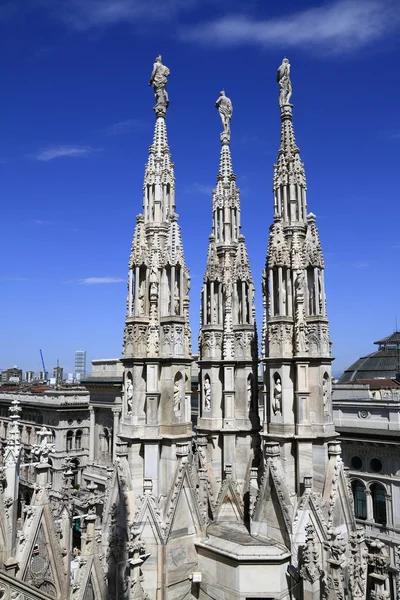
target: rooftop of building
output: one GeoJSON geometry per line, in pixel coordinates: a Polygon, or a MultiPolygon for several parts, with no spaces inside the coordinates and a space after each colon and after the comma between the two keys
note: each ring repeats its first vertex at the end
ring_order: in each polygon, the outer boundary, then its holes
{"type": "Polygon", "coordinates": [[[364,383],[368,383],[374,387],[383,387],[383,382],[389,387],[395,387],[400,384],[400,332],[397,331],[373,343],[380,348],[376,351],[360,358],[347,368],[339,379],[337,383],[349,383],[353,382],[364,383]],[[377,379],[381,383],[374,383],[377,379]]]}

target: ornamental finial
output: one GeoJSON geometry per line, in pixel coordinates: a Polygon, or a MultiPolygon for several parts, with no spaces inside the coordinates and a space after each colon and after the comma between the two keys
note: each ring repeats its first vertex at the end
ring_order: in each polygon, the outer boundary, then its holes
{"type": "Polygon", "coordinates": [[[169,104],[169,98],[166,90],[167,78],[170,74],[169,68],[162,64],[162,58],[160,54],[155,60],[150,80],[148,85],[153,87],[156,104],[154,108],[157,117],[166,117],[166,110],[169,104]]]}
{"type": "Polygon", "coordinates": [[[279,85],[279,105],[281,108],[286,105],[290,104],[290,100],[292,93],[292,86],[290,78],[290,64],[288,58],[283,58],[282,62],[278,69],[277,74],[277,81],[279,85]]]}
{"type": "Polygon", "coordinates": [[[219,112],[222,121],[223,127],[223,131],[221,135],[221,142],[229,144],[230,140],[230,122],[233,112],[233,108],[231,100],[225,95],[225,91],[222,90],[219,97],[216,102],[215,105],[219,112]]]}

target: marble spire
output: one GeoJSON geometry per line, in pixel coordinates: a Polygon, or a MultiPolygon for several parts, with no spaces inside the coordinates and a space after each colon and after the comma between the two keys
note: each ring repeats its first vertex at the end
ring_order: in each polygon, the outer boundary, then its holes
{"type": "MultiPolygon", "coordinates": [[[[246,445],[245,439],[258,425],[257,415],[256,338],[254,307],[254,287],[244,237],[241,233],[240,196],[232,166],[230,146],[231,132],[232,102],[222,91],[215,105],[222,119],[223,130],[220,136],[221,145],[219,167],[216,184],[212,196],[212,232],[209,238],[208,256],[202,292],[202,302],[200,340],[200,376],[201,386],[200,415],[198,421],[198,431],[205,438],[212,433],[220,436],[220,442],[208,448],[208,460],[212,466],[216,481],[223,479],[228,469],[231,477],[243,481],[245,460],[242,465],[235,455],[237,445],[246,445]]],[[[250,453],[250,443],[247,447],[250,453]]]]}
{"type": "MultiPolygon", "coordinates": [[[[282,439],[289,435],[297,434],[299,448],[309,446],[310,453],[312,445],[306,438],[312,434],[325,440],[334,436],[331,401],[331,362],[329,328],[326,312],[324,277],[324,264],[320,241],[314,215],[306,210],[306,185],[304,168],[296,142],[292,119],[292,106],[289,102],[292,92],[289,60],[284,59],[278,70],[279,100],[281,123],[280,143],[277,162],[274,166],[273,192],[274,196],[274,222],[270,229],[266,266],[263,289],[264,318],[263,327],[263,355],[265,368],[267,404],[265,414],[264,432],[267,438],[282,439]]],[[[317,467],[309,459],[305,459],[306,452],[298,451],[297,468],[286,459],[285,452],[291,453],[284,442],[281,447],[286,463],[286,479],[294,492],[305,474],[317,467]]]]}
{"type": "Polygon", "coordinates": [[[143,189],[143,212],[137,216],[129,263],[127,309],[123,344],[124,384],[120,433],[129,443],[135,456],[135,492],[143,493],[143,481],[151,476],[155,493],[169,493],[168,477],[161,483],[158,478],[158,473],[167,473],[172,466],[164,464],[163,448],[165,439],[169,438],[168,447],[173,449],[178,439],[187,442],[191,435],[190,393],[191,333],[189,323],[189,297],[190,281],[189,272],[185,264],[181,234],[175,207],[175,175],[168,142],[165,117],[169,101],[166,86],[169,69],[162,64],[161,57],[156,58],[149,84],[153,86],[156,103],[154,110],[156,118],[153,140],[145,169],[143,189]],[[158,444],[142,442],[149,434],[160,437],[158,444]],[[143,446],[144,462],[138,453],[143,446]]]}

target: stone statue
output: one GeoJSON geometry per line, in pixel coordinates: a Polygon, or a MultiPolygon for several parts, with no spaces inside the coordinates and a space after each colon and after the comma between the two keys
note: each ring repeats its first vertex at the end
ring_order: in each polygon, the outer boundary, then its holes
{"type": "Polygon", "coordinates": [[[169,104],[169,98],[166,89],[167,82],[167,78],[170,74],[169,68],[162,64],[162,57],[159,55],[155,60],[152,73],[150,79],[149,84],[153,87],[156,105],[165,105],[167,108],[169,104]]]}
{"type": "Polygon", "coordinates": [[[174,311],[175,315],[179,315],[180,313],[180,300],[179,289],[177,281],[175,279],[174,286],[174,311]]]}
{"type": "Polygon", "coordinates": [[[130,378],[127,379],[126,388],[127,410],[130,412],[132,411],[133,391],[133,386],[132,382],[130,378]]]}
{"type": "Polygon", "coordinates": [[[247,380],[247,405],[249,409],[251,408],[252,400],[252,378],[250,375],[247,380]]]}
{"type": "Polygon", "coordinates": [[[285,105],[288,105],[292,94],[292,86],[290,78],[290,64],[288,59],[284,58],[277,72],[277,81],[279,85],[279,106],[282,107],[285,105]]]}
{"type": "Polygon", "coordinates": [[[211,411],[211,386],[209,378],[206,375],[204,382],[204,410],[208,412],[211,411]]]}
{"type": "Polygon", "coordinates": [[[157,295],[158,293],[158,283],[159,285],[158,276],[158,272],[157,268],[153,265],[151,268],[150,277],[150,294],[153,295],[157,295]]]}
{"type": "Polygon", "coordinates": [[[305,280],[304,271],[298,270],[294,285],[295,289],[295,296],[297,301],[303,301],[304,299],[304,290],[305,280]]]}
{"type": "Polygon", "coordinates": [[[222,121],[223,127],[223,133],[230,135],[230,121],[232,116],[233,108],[231,100],[226,96],[224,91],[221,91],[218,99],[217,100],[215,105],[219,112],[222,121]]]}
{"type": "Polygon", "coordinates": [[[138,314],[140,315],[144,314],[145,294],[144,289],[145,285],[145,281],[144,280],[140,283],[138,293],[138,314]]]}
{"type": "Polygon", "coordinates": [[[278,376],[275,381],[273,396],[274,396],[272,408],[275,415],[279,415],[281,414],[282,402],[282,387],[281,378],[278,376]]]}
{"type": "Polygon", "coordinates": [[[176,413],[180,411],[181,407],[181,394],[180,387],[178,381],[175,381],[174,386],[174,412],[176,413]]]}

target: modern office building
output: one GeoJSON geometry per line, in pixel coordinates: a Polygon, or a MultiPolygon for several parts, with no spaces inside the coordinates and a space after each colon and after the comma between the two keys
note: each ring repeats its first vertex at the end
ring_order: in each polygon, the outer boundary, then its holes
{"type": "Polygon", "coordinates": [[[80,381],[82,379],[86,376],[86,351],[82,350],[79,350],[75,352],[75,378],[80,381]]]}

